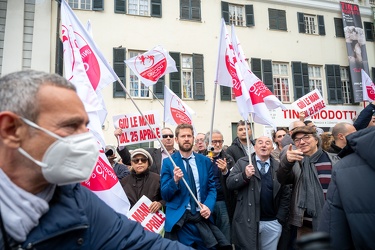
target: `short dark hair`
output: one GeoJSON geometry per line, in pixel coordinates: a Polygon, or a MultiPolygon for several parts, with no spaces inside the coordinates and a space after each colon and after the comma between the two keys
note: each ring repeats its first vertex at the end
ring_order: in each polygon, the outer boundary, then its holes
{"type": "Polygon", "coordinates": [[[193,135],[194,133],[194,129],[192,125],[187,123],[183,123],[181,124],[180,124],[176,127],[175,132],[175,137],[178,137],[179,133],[181,129],[191,129],[193,135]]]}

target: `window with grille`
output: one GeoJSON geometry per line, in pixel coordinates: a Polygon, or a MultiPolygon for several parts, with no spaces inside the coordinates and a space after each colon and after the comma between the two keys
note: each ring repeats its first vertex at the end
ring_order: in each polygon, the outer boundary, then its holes
{"type": "Polygon", "coordinates": [[[311,91],[315,89],[318,89],[322,95],[323,97],[322,84],[322,67],[320,66],[316,66],[310,65],[308,66],[309,82],[309,90],[311,91]]]}
{"type": "Polygon", "coordinates": [[[229,23],[234,25],[237,26],[244,26],[245,21],[244,18],[244,6],[236,5],[229,4],[229,23]]]}
{"type": "Polygon", "coordinates": [[[305,33],[310,34],[318,34],[317,23],[316,16],[310,15],[304,15],[305,29],[305,33]]]}
{"type": "MultiPolygon", "coordinates": [[[[130,69],[129,88],[130,95],[133,97],[145,98],[149,98],[150,95],[148,87],[144,85],[132,70],[130,69]]],[[[140,55],[144,53],[144,51],[129,51],[129,58],[132,58],[136,56],[140,55]]]]}
{"type": "Polygon", "coordinates": [[[128,0],[128,14],[138,15],[145,16],[149,16],[149,9],[150,7],[149,0],[128,0]]]}
{"type": "Polygon", "coordinates": [[[68,3],[72,9],[76,9],[91,10],[92,2],[92,0],[68,0],[68,3]]]}
{"type": "Polygon", "coordinates": [[[278,98],[283,102],[290,102],[291,99],[290,94],[289,77],[288,68],[288,64],[286,63],[277,63],[273,62],[272,65],[273,81],[274,95],[278,98]]]}
{"type": "Polygon", "coordinates": [[[182,55],[182,98],[185,99],[193,99],[193,59],[192,55],[182,55]]]}

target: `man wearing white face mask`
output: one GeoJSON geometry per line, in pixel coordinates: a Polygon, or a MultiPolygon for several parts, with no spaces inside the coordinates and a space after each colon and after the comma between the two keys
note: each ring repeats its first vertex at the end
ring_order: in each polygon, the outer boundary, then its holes
{"type": "Polygon", "coordinates": [[[78,183],[88,179],[96,163],[98,155],[95,141],[87,130],[88,117],[73,85],[60,76],[36,71],[20,71],[0,78],[0,213],[0,249],[77,249],[190,249],[180,244],[163,239],[158,235],[146,231],[138,224],[117,213],[94,194],[78,183]]]}

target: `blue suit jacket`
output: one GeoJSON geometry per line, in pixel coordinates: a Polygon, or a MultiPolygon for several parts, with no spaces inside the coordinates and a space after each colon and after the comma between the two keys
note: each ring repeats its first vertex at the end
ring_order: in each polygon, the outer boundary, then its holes
{"type": "MultiPolygon", "coordinates": [[[[163,162],[161,174],[161,193],[162,197],[166,202],[166,212],[165,231],[170,232],[175,224],[176,224],[185,212],[190,200],[190,193],[182,180],[176,185],[173,178],[173,171],[174,167],[170,159],[166,158],[163,162]]],[[[194,153],[199,175],[200,191],[201,202],[209,208],[213,213],[214,206],[216,199],[216,191],[211,162],[210,159],[202,155],[194,153]]],[[[176,152],[171,156],[176,165],[180,167],[184,174],[184,178],[188,184],[187,174],[180,153],[176,152]]]]}

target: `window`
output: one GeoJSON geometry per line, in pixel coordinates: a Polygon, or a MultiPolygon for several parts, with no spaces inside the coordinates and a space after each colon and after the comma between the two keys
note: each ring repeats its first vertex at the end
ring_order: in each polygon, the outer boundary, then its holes
{"type": "MultiPolygon", "coordinates": [[[[115,13],[124,14],[129,14],[133,15],[144,16],[161,17],[162,15],[162,11],[161,0],[116,0],[114,1],[115,5],[115,13]]],[[[97,1],[99,0],[95,0],[93,1],[97,1]]]]}
{"type": "Polygon", "coordinates": [[[297,12],[299,33],[313,34],[320,35],[325,35],[324,17],[320,15],[311,15],[302,13],[298,13],[297,12]]]}
{"type": "Polygon", "coordinates": [[[344,33],[343,22],[342,18],[334,18],[335,31],[336,37],[345,37],[344,33]]]}
{"type": "Polygon", "coordinates": [[[364,22],[364,29],[366,41],[374,41],[374,24],[371,22],[364,22]]]}
{"type": "Polygon", "coordinates": [[[346,104],[350,104],[354,101],[352,101],[351,89],[351,84],[350,80],[348,67],[340,67],[340,72],[342,87],[343,103],[346,104]]]}
{"type": "MultiPolygon", "coordinates": [[[[129,92],[132,97],[147,98],[149,97],[149,91],[148,87],[144,85],[132,70],[130,70],[129,87],[129,92]]],[[[139,55],[144,53],[144,51],[129,51],[129,58],[132,58],[139,55]]]]}
{"type": "Polygon", "coordinates": [[[323,97],[322,84],[322,67],[320,66],[316,66],[310,65],[308,66],[309,84],[309,91],[313,91],[314,89],[318,89],[322,95],[323,97]]]}
{"type": "Polygon", "coordinates": [[[93,10],[104,10],[104,0],[67,0],[68,3],[72,9],[93,10]]]}
{"type": "Polygon", "coordinates": [[[222,12],[222,16],[224,19],[227,25],[234,24],[232,25],[239,26],[254,26],[254,16],[253,5],[237,5],[231,4],[227,2],[221,2],[222,12]]]}
{"type": "Polygon", "coordinates": [[[282,102],[290,102],[291,98],[290,97],[290,93],[289,89],[290,89],[289,83],[288,64],[286,63],[277,63],[273,62],[272,64],[273,82],[273,92],[275,96],[279,98],[282,102]]]}
{"type": "Polygon", "coordinates": [[[269,28],[272,30],[282,30],[287,31],[286,14],[285,10],[269,9],[268,8],[269,20],[269,28]]]}
{"type": "Polygon", "coordinates": [[[180,17],[181,19],[194,20],[200,21],[201,19],[201,11],[200,0],[180,0],[180,17]]]}
{"type": "Polygon", "coordinates": [[[170,89],[178,96],[182,99],[189,100],[205,100],[204,81],[203,55],[199,54],[182,54],[178,52],[170,52],[171,57],[175,60],[176,64],[177,72],[170,73],[170,89]]]}

